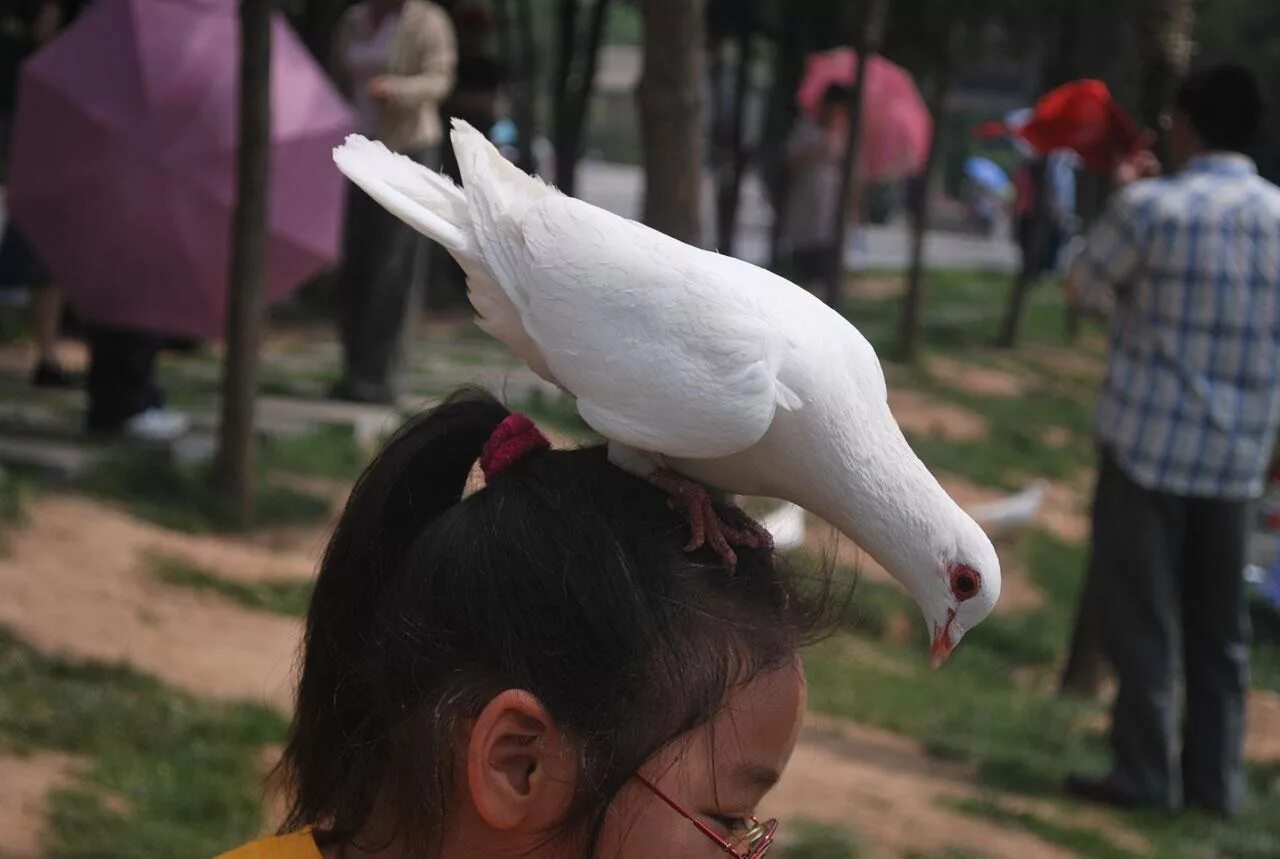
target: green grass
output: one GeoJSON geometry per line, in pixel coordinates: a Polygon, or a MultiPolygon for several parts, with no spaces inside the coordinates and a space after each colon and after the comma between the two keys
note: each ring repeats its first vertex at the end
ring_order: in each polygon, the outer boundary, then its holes
{"type": "Polygon", "coordinates": [[[785,830],[780,830],[779,845],[771,854],[775,853],[782,859],[857,859],[861,855],[856,840],[852,834],[841,828],[801,820],[784,822],[785,830]]]}
{"type": "Polygon", "coordinates": [[[23,520],[25,503],[36,490],[38,483],[36,479],[25,475],[21,475],[5,469],[0,469],[0,556],[7,552],[9,529],[23,520]]]}
{"type": "MultiPolygon", "coordinates": [[[[1016,397],[981,396],[931,378],[925,363],[888,367],[893,387],[908,387],[984,416],[990,433],[984,438],[968,442],[912,435],[910,444],[931,468],[961,476],[987,486],[1016,490],[1029,475],[1068,480],[1093,461],[1091,426],[1096,380],[1066,374],[1027,359],[1019,352],[991,347],[1009,282],[1006,277],[979,272],[938,271],[929,274],[927,306],[921,341],[922,351],[948,357],[963,355],[964,361],[1013,371],[1028,379],[1028,388],[1016,397]],[[1050,428],[1063,428],[1070,437],[1063,447],[1049,446],[1043,438],[1050,428]]],[[[842,312],[868,337],[886,359],[894,356],[899,298],[859,298],[853,295],[842,304],[842,312]]],[[[1024,341],[1061,345],[1066,343],[1061,289],[1056,282],[1048,281],[1036,285],[1028,305],[1024,341]]],[[[1073,348],[1088,354],[1101,354],[1097,337],[1085,336],[1073,348]]]]}
{"type": "MultiPolygon", "coordinates": [[[[927,272],[923,322],[919,344],[925,349],[951,355],[989,348],[994,342],[1013,275],[988,272],[938,269],[927,272]]],[[[858,296],[856,284],[846,292],[839,309],[872,343],[883,357],[892,359],[896,356],[901,300],[897,296],[870,298],[858,296]]],[[[1022,329],[1022,339],[1027,342],[1063,342],[1066,330],[1061,285],[1050,278],[1033,286],[1028,298],[1022,329]]],[[[879,276],[899,276],[895,272],[879,276]]]]}
{"type": "Polygon", "coordinates": [[[1118,846],[1105,834],[1093,829],[1069,826],[1029,812],[1013,810],[991,797],[956,799],[951,805],[968,814],[990,820],[1006,827],[1025,829],[1045,841],[1062,846],[1090,859],[1142,859],[1144,854],[1136,853],[1118,846]]]}
{"type": "Polygon", "coordinates": [[[264,745],[281,741],[286,725],[280,716],[259,705],[206,702],[172,690],[156,680],[118,666],[64,661],[43,656],[0,630],[0,748],[20,754],[48,748],[84,757],[76,785],[53,792],[47,804],[49,832],[44,854],[49,859],[134,859],[145,856],[210,857],[254,836],[260,826],[260,757],[264,745]]]}
{"type": "MultiPolygon", "coordinates": [[[[121,505],[137,517],[169,529],[192,533],[235,530],[235,520],[224,500],[214,489],[209,466],[178,467],[165,460],[138,454],[107,463],[86,477],[80,485],[84,491],[121,505]]],[[[323,522],[328,516],[332,505],[328,499],[278,483],[268,474],[260,473],[257,481],[254,526],[262,528],[275,526],[323,522]]]]}
{"type": "Polygon", "coordinates": [[[348,482],[354,481],[370,462],[371,455],[359,447],[352,426],[341,424],[324,424],[298,436],[272,437],[263,442],[259,466],[268,473],[281,473],[325,477],[348,482]]]}
{"type": "Polygon", "coordinates": [[[313,582],[288,580],[247,582],[232,581],[213,574],[183,559],[166,555],[155,555],[150,559],[152,575],[160,581],[170,585],[203,592],[213,593],[251,609],[295,616],[305,616],[309,605],[313,582]]]}

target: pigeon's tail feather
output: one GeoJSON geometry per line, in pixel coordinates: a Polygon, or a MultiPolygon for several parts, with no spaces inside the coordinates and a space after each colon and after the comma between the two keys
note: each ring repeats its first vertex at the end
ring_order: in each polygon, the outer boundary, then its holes
{"type": "MultiPolygon", "coordinates": [[[[466,193],[449,179],[403,156],[390,152],[384,145],[354,134],[333,153],[339,170],[390,212],[447,249],[466,273],[471,301],[479,316],[480,327],[506,344],[545,378],[554,381],[540,352],[522,325],[518,296],[510,285],[520,280],[511,273],[520,271],[510,249],[493,227],[492,205],[495,195],[466,193]]],[[[499,164],[468,172],[468,166],[485,147],[492,149],[480,134],[462,122],[454,137],[466,182],[486,182],[492,173],[503,177],[494,187],[504,187],[513,180],[503,175],[499,164]]],[[[545,191],[547,187],[507,164],[511,172],[545,191]]],[[[492,155],[506,163],[494,149],[492,155]]]]}
{"type": "Polygon", "coordinates": [[[382,206],[418,231],[442,245],[455,256],[474,254],[467,197],[452,181],[403,155],[391,152],[381,142],[371,141],[359,135],[351,135],[334,152],[334,160],[340,171],[382,206]]]}
{"type": "Polygon", "coordinates": [[[520,225],[529,206],[538,200],[557,192],[538,179],[525,173],[501,155],[485,136],[463,120],[453,118],[451,136],[470,209],[472,226],[480,250],[510,299],[521,309],[528,306],[522,291],[528,279],[525,275],[525,252],[520,225]]]}

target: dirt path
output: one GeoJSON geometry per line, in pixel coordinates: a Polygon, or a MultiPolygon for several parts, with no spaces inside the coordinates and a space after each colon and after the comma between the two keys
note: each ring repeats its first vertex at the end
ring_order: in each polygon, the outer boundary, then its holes
{"type": "Polygon", "coordinates": [[[0,854],[7,859],[37,859],[40,855],[40,842],[44,827],[43,803],[50,792],[74,783],[74,770],[79,762],[74,756],[56,752],[42,751],[25,756],[0,754],[0,854]]]}
{"type": "Polygon", "coordinates": [[[309,575],[314,562],[305,555],[283,555],[245,543],[179,535],[139,522],[119,511],[77,496],[49,495],[29,506],[27,524],[12,535],[7,556],[0,560],[0,622],[9,626],[21,639],[44,651],[79,658],[125,662],[195,694],[264,701],[285,709],[288,705],[299,622],[290,618],[246,610],[219,597],[166,585],[153,578],[147,560],[157,553],[183,558],[229,578],[297,578],[309,575]]]}

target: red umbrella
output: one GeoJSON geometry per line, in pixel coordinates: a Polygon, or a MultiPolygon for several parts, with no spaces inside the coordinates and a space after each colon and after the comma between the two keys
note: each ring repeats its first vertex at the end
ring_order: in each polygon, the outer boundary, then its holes
{"type": "Polygon", "coordinates": [[[1101,173],[1110,173],[1120,158],[1133,154],[1147,145],[1147,141],[1127,113],[1113,99],[1106,85],[1102,81],[1084,79],[1059,86],[1039,99],[1028,117],[1020,123],[998,122],[984,123],[975,130],[979,137],[1014,135],[1024,140],[1040,153],[1047,154],[1057,149],[1071,149],[1079,154],[1088,169],[1101,173]]]}
{"type": "MultiPolygon", "coordinates": [[[[9,207],[80,315],[94,323],[196,337],[220,336],[224,330],[237,145],[239,42],[237,4],[226,0],[101,0],[27,63],[22,71],[12,153],[9,207]]],[[[355,125],[351,112],[281,17],[274,20],[271,78],[272,132],[267,291],[275,300],[336,259],[345,187],[331,161],[331,151],[355,125]]]]}
{"type": "MultiPolygon", "coordinates": [[[[863,94],[862,121],[858,166],[858,176],[865,181],[880,181],[918,174],[923,169],[932,135],[931,117],[912,77],[906,70],[881,56],[875,54],[867,62],[867,79],[863,94]]],[[[797,103],[807,114],[816,115],[828,88],[833,85],[852,86],[857,76],[857,54],[850,48],[845,47],[812,54],[807,59],[806,73],[797,91],[797,103]]]]}

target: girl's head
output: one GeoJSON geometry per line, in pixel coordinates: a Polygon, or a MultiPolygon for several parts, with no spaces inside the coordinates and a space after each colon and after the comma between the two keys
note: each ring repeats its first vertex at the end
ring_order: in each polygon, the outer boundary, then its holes
{"type": "Polygon", "coordinates": [[[659,489],[609,464],[604,447],[531,453],[464,498],[464,488],[485,443],[509,412],[487,394],[464,392],[402,430],[357,483],[326,552],[310,607],[295,721],[283,764],[294,792],[286,829],[314,825],[321,843],[395,849],[399,855],[678,856],[724,856],[712,836],[732,841],[750,826],[753,809],[791,755],[805,701],[797,650],[825,620],[825,587],[802,592],[777,558],[745,549],[731,572],[710,551],[684,552],[687,528],[659,489]],[[697,819],[688,821],[660,793],[697,819]]]}

